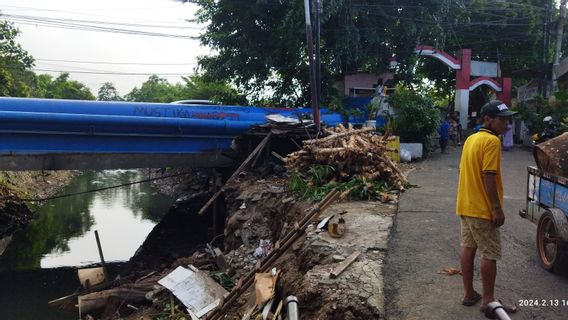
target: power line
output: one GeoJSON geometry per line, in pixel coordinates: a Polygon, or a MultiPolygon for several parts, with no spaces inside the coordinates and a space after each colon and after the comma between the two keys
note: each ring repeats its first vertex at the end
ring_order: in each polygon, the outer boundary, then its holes
{"type": "Polygon", "coordinates": [[[197,39],[193,36],[188,36],[168,34],[149,32],[145,32],[133,30],[119,29],[115,29],[99,27],[95,27],[87,26],[89,27],[79,26],[61,25],[51,24],[47,24],[28,22],[12,21],[18,24],[25,25],[50,27],[66,29],[74,30],[79,31],[86,31],[103,32],[121,34],[140,35],[147,36],[164,37],[169,38],[192,39],[197,39]]]}
{"type": "Polygon", "coordinates": [[[70,73],[92,74],[113,75],[136,75],[147,76],[151,75],[170,76],[181,76],[194,75],[194,72],[182,73],[147,73],[125,72],[120,72],[88,71],[84,71],[62,70],[57,70],[38,68],[31,69],[35,71],[47,72],[70,73]]]}
{"type": "MultiPolygon", "coordinates": [[[[9,10],[22,11],[17,8],[24,10],[35,11],[47,12],[45,11],[52,12],[58,12],[66,14],[82,15],[100,17],[109,18],[122,19],[122,17],[112,16],[108,15],[94,14],[91,12],[98,9],[82,9],[89,13],[75,11],[61,10],[45,8],[34,8],[15,6],[5,6],[3,7],[15,8],[17,9],[7,9],[9,10]]],[[[142,18],[136,17],[135,20],[152,22],[155,23],[161,23],[172,24],[172,21],[165,21],[149,19],[142,18]]],[[[125,8],[106,8],[101,10],[111,11],[122,10],[130,10],[147,9],[151,8],[133,8],[129,9],[125,8]]],[[[172,7],[157,7],[153,9],[160,9],[179,8],[176,6],[172,7]]]]}
{"type": "Polygon", "coordinates": [[[41,62],[42,66],[41,67],[37,66],[39,68],[43,67],[43,65],[47,65],[49,67],[63,68],[64,69],[69,68],[73,68],[73,71],[63,71],[66,72],[75,72],[73,73],[82,72],[88,72],[105,73],[112,74],[116,73],[120,73],[120,72],[105,70],[96,69],[80,67],[78,66],[73,66],[57,64],[45,62],[41,62]]]}
{"type": "Polygon", "coordinates": [[[194,63],[154,63],[132,62],[115,62],[93,61],[70,60],[50,59],[34,59],[37,61],[46,61],[61,62],[72,63],[93,64],[97,64],[120,65],[147,65],[168,66],[189,65],[194,66],[198,64],[194,63]]]}
{"type": "MultiPolygon", "coordinates": [[[[178,8],[178,6],[163,7],[149,7],[127,8],[85,8],[82,10],[91,11],[119,11],[126,10],[130,11],[135,10],[146,10],[165,9],[178,8]]],[[[62,10],[42,8],[37,8],[17,6],[8,5],[4,7],[26,10],[35,11],[50,11],[54,12],[73,13],[78,13],[80,12],[72,11],[62,10]]]]}
{"type": "MultiPolygon", "coordinates": [[[[486,3],[486,7],[480,7],[484,9],[501,10],[506,11],[508,8],[496,5],[506,4],[530,8],[537,11],[545,11],[545,8],[536,5],[520,3],[509,1],[503,2],[489,1],[486,3]]],[[[399,9],[431,9],[431,6],[419,5],[407,5],[385,4],[357,4],[352,7],[363,7],[367,9],[378,8],[389,8],[398,10],[399,9]]],[[[468,7],[467,5],[463,7],[459,7],[461,10],[466,9],[470,10],[477,7],[468,7]]]]}
{"type": "MultiPolygon", "coordinates": [[[[74,66],[70,68],[74,68],[77,71],[82,71],[101,72],[113,72],[115,71],[100,70],[78,67],[74,66]]],[[[42,64],[50,67],[63,68],[69,68],[70,66],[49,63],[43,62],[42,64]]]]}
{"type": "MultiPolygon", "coordinates": [[[[196,36],[163,33],[129,29],[118,28],[103,26],[106,25],[129,25],[133,27],[158,27],[154,25],[128,24],[122,23],[96,22],[92,20],[79,20],[54,18],[26,16],[7,15],[0,13],[0,17],[5,17],[6,20],[11,21],[15,23],[27,25],[52,27],[75,30],[91,31],[115,33],[151,36],[176,38],[191,39],[195,39],[196,36]]],[[[185,27],[185,29],[193,29],[196,27],[185,27]]]]}
{"type": "Polygon", "coordinates": [[[204,27],[190,26],[170,26],[162,25],[142,24],[136,23],[114,22],[109,21],[89,20],[76,19],[62,18],[56,18],[37,16],[22,15],[18,15],[4,14],[0,13],[0,16],[17,19],[29,20],[34,21],[59,22],[79,23],[94,24],[111,25],[126,26],[130,26],[148,28],[160,28],[183,29],[198,29],[200,30],[204,27]]]}

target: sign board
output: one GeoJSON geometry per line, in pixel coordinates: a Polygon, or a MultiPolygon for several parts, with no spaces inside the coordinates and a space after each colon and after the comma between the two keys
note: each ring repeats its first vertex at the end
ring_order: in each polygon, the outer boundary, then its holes
{"type": "Polygon", "coordinates": [[[487,77],[496,78],[500,76],[500,72],[499,67],[497,63],[489,62],[475,61],[471,61],[471,73],[470,71],[471,76],[483,76],[487,77]]]}

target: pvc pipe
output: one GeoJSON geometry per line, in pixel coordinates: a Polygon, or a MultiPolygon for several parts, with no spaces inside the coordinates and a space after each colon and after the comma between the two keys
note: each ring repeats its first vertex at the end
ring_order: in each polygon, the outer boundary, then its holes
{"type": "MultiPolygon", "coordinates": [[[[170,118],[211,119],[222,119],[240,121],[257,121],[265,124],[267,114],[278,114],[289,117],[297,118],[298,114],[312,115],[312,108],[300,108],[296,109],[284,108],[263,108],[252,106],[238,106],[216,105],[207,106],[160,103],[90,101],[80,100],[46,99],[0,97],[0,111],[52,113],[99,115],[130,116],[160,118],[170,118]]],[[[341,122],[341,115],[326,109],[321,109],[322,120],[329,125],[335,125],[341,122]]]]}
{"type": "Polygon", "coordinates": [[[501,303],[497,301],[493,301],[488,304],[485,311],[485,316],[490,319],[509,320],[511,320],[507,313],[504,309],[501,303]]]}
{"type": "Polygon", "coordinates": [[[25,131],[83,132],[98,133],[123,133],[127,132],[138,133],[170,134],[175,135],[193,133],[241,134],[253,126],[264,122],[252,121],[218,120],[200,119],[170,118],[126,116],[106,115],[29,112],[0,111],[0,130],[25,131]]]}
{"type": "Polygon", "coordinates": [[[287,308],[287,314],[288,320],[299,320],[299,306],[298,308],[299,303],[297,297],[293,296],[288,296],[285,300],[285,304],[287,308]]]}

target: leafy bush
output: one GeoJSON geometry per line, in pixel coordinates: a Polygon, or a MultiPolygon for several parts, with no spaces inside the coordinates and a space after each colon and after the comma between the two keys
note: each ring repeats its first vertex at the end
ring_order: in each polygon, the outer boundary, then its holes
{"type": "Polygon", "coordinates": [[[394,124],[394,133],[399,136],[402,142],[407,142],[426,143],[429,136],[437,131],[440,123],[439,111],[434,106],[431,100],[406,87],[398,86],[394,94],[389,97],[389,102],[395,111],[394,124]]]}

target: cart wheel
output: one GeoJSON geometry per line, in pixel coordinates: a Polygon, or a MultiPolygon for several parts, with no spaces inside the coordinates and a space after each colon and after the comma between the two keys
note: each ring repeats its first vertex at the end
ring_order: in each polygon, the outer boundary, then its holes
{"type": "Polygon", "coordinates": [[[537,230],[537,247],[541,263],[546,270],[552,271],[559,268],[561,257],[564,253],[563,250],[566,237],[566,228],[568,224],[565,214],[554,211],[555,212],[546,211],[539,220],[537,230]]]}

